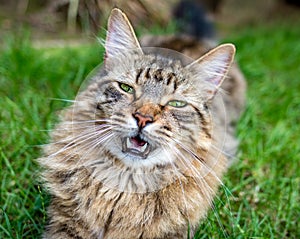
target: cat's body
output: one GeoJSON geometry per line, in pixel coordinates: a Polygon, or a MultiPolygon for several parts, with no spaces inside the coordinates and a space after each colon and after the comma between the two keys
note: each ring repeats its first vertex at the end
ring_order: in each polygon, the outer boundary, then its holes
{"type": "Polygon", "coordinates": [[[197,61],[186,64],[176,60],[176,53],[171,51],[161,57],[163,50],[152,49],[148,54],[146,49],[142,50],[125,15],[119,9],[114,9],[109,20],[104,71],[93,79],[86,89],[79,94],[74,104],[62,113],[61,120],[51,135],[52,143],[45,147],[45,156],[39,160],[45,169],[43,175],[52,197],[49,213],[49,222],[43,238],[162,238],[187,238],[188,232],[192,235],[212,204],[214,196],[228,165],[227,159],[223,153],[224,148],[228,153],[236,150],[236,141],[227,130],[226,114],[221,95],[217,90],[227,72],[234,55],[234,47],[229,44],[218,47],[197,61]],[[164,56],[172,54],[175,58],[164,56]]]}

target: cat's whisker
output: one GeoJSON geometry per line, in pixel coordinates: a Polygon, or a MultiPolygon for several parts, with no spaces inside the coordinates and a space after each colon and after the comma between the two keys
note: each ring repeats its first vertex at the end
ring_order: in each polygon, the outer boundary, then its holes
{"type": "MultiPolygon", "coordinates": [[[[214,205],[212,201],[212,197],[213,189],[210,187],[205,178],[205,176],[201,175],[197,170],[191,163],[186,161],[184,156],[179,152],[181,151],[176,150],[177,155],[179,160],[181,160],[188,164],[189,170],[190,168],[193,172],[195,181],[196,181],[199,186],[199,190],[203,193],[204,197],[204,198],[213,210],[214,210],[214,205]]],[[[216,215],[215,215],[218,221],[219,219],[217,215],[216,215]]]]}
{"type": "MultiPolygon", "coordinates": [[[[77,143],[76,146],[75,151],[77,154],[88,155],[88,151],[90,151],[94,146],[95,145],[94,138],[98,139],[100,135],[102,139],[105,140],[107,139],[102,136],[104,134],[94,134],[89,140],[90,142],[82,144],[82,141],[81,143],[77,143]]],[[[72,151],[65,155],[64,155],[63,159],[66,160],[74,154],[74,152],[72,151]]],[[[82,161],[82,156],[79,161],[78,160],[77,165],[82,161]]],[[[111,132],[109,132],[105,134],[109,134],[111,132]]]]}
{"type": "MultiPolygon", "coordinates": [[[[77,142],[78,140],[82,140],[83,138],[83,142],[89,140],[92,134],[95,134],[95,132],[93,132],[89,134],[85,134],[79,137],[77,137],[73,140],[65,145],[64,147],[52,154],[48,156],[49,158],[54,157],[61,153],[62,153],[66,150],[73,148],[77,146],[77,142]]],[[[62,143],[70,141],[67,139],[63,139],[61,143],[62,143]]],[[[56,144],[61,144],[58,142],[58,141],[54,143],[56,144]]]]}
{"type": "MultiPolygon", "coordinates": [[[[59,144],[71,141],[73,141],[69,143],[74,143],[78,140],[85,137],[86,136],[91,133],[95,132],[95,129],[100,132],[103,131],[110,130],[108,129],[113,129],[114,127],[108,125],[104,127],[100,130],[100,128],[97,129],[98,128],[94,126],[90,128],[86,128],[89,129],[93,129],[89,131],[86,131],[88,130],[78,133],[74,131],[72,132],[71,130],[72,135],[70,136],[68,136],[64,139],[53,142],[48,143],[50,144],[54,144],[52,145],[59,144]]],[[[59,128],[58,130],[56,128],[55,131],[61,131],[59,130],[63,130],[59,128]]],[[[66,129],[64,129],[64,130],[68,130],[66,129]]]]}
{"type": "MultiPolygon", "coordinates": [[[[201,165],[201,166],[205,168],[206,171],[204,175],[200,175],[200,177],[205,177],[208,173],[215,177],[218,182],[221,183],[222,183],[221,179],[217,176],[213,169],[213,168],[210,167],[201,160],[199,161],[198,161],[201,165]]],[[[193,151],[185,147],[182,149],[187,150],[189,150],[185,152],[191,153],[191,155],[194,159],[199,160],[199,157],[195,157],[195,154],[192,152],[193,151]]],[[[182,144],[179,145],[182,147],[182,144]]]]}
{"type": "Polygon", "coordinates": [[[202,192],[204,194],[204,198],[208,203],[212,209],[213,213],[217,220],[220,227],[223,232],[224,236],[227,238],[226,234],[227,235],[223,225],[217,212],[215,208],[215,205],[213,201],[212,200],[212,196],[213,190],[206,181],[205,178],[205,176],[199,175],[195,168],[190,164],[191,163],[186,161],[184,156],[183,156],[179,150],[175,149],[177,156],[179,160],[183,160],[185,163],[189,163],[189,169],[192,169],[194,174],[195,173],[199,176],[195,177],[196,182],[199,184],[199,188],[202,192]]]}
{"type": "MultiPolygon", "coordinates": [[[[205,177],[205,175],[201,175],[197,168],[195,168],[195,167],[191,162],[191,161],[184,156],[181,151],[176,148],[174,148],[174,152],[175,152],[179,160],[185,165],[187,169],[192,170],[193,175],[195,178],[196,179],[200,179],[200,180],[205,177]]],[[[204,165],[201,161],[200,163],[202,167],[204,165]]],[[[191,154],[192,158],[194,158],[193,155],[192,156],[191,154]]]]}
{"type": "Polygon", "coordinates": [[[76,121],[69,121],[63,122],[63,125],[68,125],[79,124],[94,123],[99,123],[97,122],[101,123],[104,122],[106,123],[111,121],[111,119],[105,119],[101,118],[103,119],[88,120],[76,121]]]}
{"type": "Polygon", "coordinates": [[[88,149],[94,145],[95,144],[104,142],[107,138],[107,136],[112,134],[111,131],[112,130],[107,130],[107,132],[101,132],[101,134],[95,134],[94,137],[89,139],[90,141],[90,142],[82,144],[81,143],[79,144],[78,145],[79,148],[84,148],[82,149],[88,148],[88,149]]]}
{"type": "Polygon", "coordinates": [[[228,158],[231,160],[229,161],[234,161],[238,160],[238,157],[235,155],[233,155],[221,149],[215,145],[213,144],[210,145],[215,149],[215,150],[224,155],[228,158]]]}
{"type": "Polygon", "coordinates": [[[96,121],[95,122],[87,123],[86,122],[81,124],[61,124],[61,127],[57,128],[51,131],[77,131],[81,129],[87,129],[92,128],[96,129],[98,127],[104,128],[107,127],[112,127],[117,125],[107,123],[95,124],[100,122],[96,121]]]}
{"type": "MultiPolygon", "coordinates": [[[[114,127],[110,126],[106,127],[97,127],[93,128],[94,130],[90,133],[85,135],[85,136],[89,136],[90,134],[91,138],[87,138],[89,139],[87,141],[93,138],[94,137],[100,139],[106,134],[110,132],[111,132],[112,129],[114,129],[114,127]]],[[[83,145],[87,144],[84,142],[87,140],[77,142],[75,143],[79,145],[83,145]]],[[[76,139],[76,136],[75,137],[76,139]]]]}
{"type": "Polygon", "coordinates": [[[90,156],[91,152],[95,150],[96,147],[101,145],[102,147],[100,148],[104,148],[103,147],[101,144],[104,142],[107,142],[115,135],[110,131],[102,135],[101,136],[100,138],[96,138],[95,140],[90,142],[90,144],[85,145],[82,147],[79,148],[83,151],[84,151],[84,153],[80,159],[80,161],[87,161],[85,160],[91,161],[88,157],[90,156]]]}
{"type": "Polygon", "coordinates": [[[185,151],[193,156],[193,158],[197,159],[200,163],[203,162],[203,159],[198,156],[195,152],[192,152],[194,151],[190,149],[178,140],[176,139],[171,139],[185,151]]]}
{"type": "MultiPolygon", "coordinates": [[[[203,175],[200,174],[193,164],[187,159],[186,158],[177,148],[172,149],[175,151],[179,159],[182,160],[185,165],[187,165],[187,168],[192,170],[193,173],[196,178],[200,180],[205,179],[207,172],[203,175]]],[[[195,158],[195,154],[190,150],[187,150],[187,148],[183,146],[179,141],[178,144],[178,145],[188,153],[192,156],[192,158],[196,159],[197,160],[200,158],[196,157],[195,158]]],[[[204,163],[202,161],[198,161],[201,165],[201,166],[206,168],[208,171],[208,172],[213,174],[214,173],[212,169],[208,168],[208,166],[204,163]]],[[[211,189],[208,185],[208,189],[209,187],[212,192],[214,190],[212,189],[211,189]]],[[[216,177],[217,179],[219,178],[215,175],[212,176],[216,177]]]]}
{"type": "MultiPolygon", "coordinates": [[[[78,135],[72,137],[71,139],[67,139],[62,141],[62,142],[68,142],[69,140],[72,140],[72,141],[66,144],[63,148],[60,149],[61,149],[54,153],[53,154],[49,155],[49,157],[55,157],[57,155],[65,151],[65,150],[68,150],[75,147],[78,147],[78,145],[83,143],[87,141],[88,141],[94,137],[100,134],[99,133],[100,133],[100,131],[95,131],[95,130],[92,131],[90,133],[89,131],[86,132],[86,131],[82,132],[78,135]],[[74,139],[72,140],[73,137],[74,139]]],[[[109,128],[104,130],[111,130],[109,128]]]]}
{"type": "MultiPolygon", "coordinates": [[[[180,150],[175,147],[176,148],[172,147],[170,149],[175,152],[175,154],[178,160],[180,160],[185,166],[186,164],[186,168],[192,170],[193,174],[194,174],[195,178],[200,179],[204,178],[205,176],[206,175],[201,175],[197,168],[185,157],[180,150]]],[[[193,158],[197,160],[200,158],[196,157],[195,158],[195,154],[190,150],[186,150],[188,149],[182,145],[184,144],[178,143],[180,144],[179,146],[184,149],[187,153],[189,153],[192,157],[193,158]]],[[[205,165],[201,160],[200,163],[202,166],[206,166],[205,165]]]]}
{"type": "MultiPolygon", "coordinates": [[[[175,152],[176,152],[178,157],[186,163],[189,163],[189,167],[196,175],[199,175],[196,178],[197,182],[200,184],[199,188],[201,189],[208,199],[209,200],[207,200],[211,207],[221,229],[222,230],[225,237],[226,239],[228,236],[221,221],[219,216],[215,207],[215,203],[210,199],[212,199],[209,195],[214,191],[208,184],[205,179],[205,176],[201,175],[196,171],[197,169],[193,167],[194,166],[190,164],[190,162],[187,162],[184,157],[179,150],[175,148],[175,152]],[[204,183],[206,184],[204,186],[200,186],[204,183]],[[210,192],[206,191],[207,188],[210,192]]],[[[208,168],[209,171],[211,175],[217,179],[221,185],[221,187],[225,189],[225,191],[230,193],[231,194],[230,190],[226,187],[219,177],[217,176],[213,170],[208,168]]],[[[217,201],[219,201],[224,205],[223,201],[221,200],[219,196],[215,196],[217,201]]],[[[204,163],[200,162],[204,167],[209,167],[204,163]]],[[[227,202],[229,202],[229,199],[226,193],[227,202]]]]}
{"type": "MultiPolygon", "coordinates": [[[[185,191],[183,187],[181,177],[177,174],[179,171],[174,164],[173,160],[171,158],[170,160],[169,152],[164,146],[162,147],[165,152],[165,155],[167,155],[169,161],[172,166],[173,170],[177,173],[175,173],[177,178],[179,181],[183,196],[184,200],[184,202],[186,210],[187,210],[188,206],[186,205],[188,205],[186,199],[185,191]]],[[[190,221],[190,218],[187,219],[190,221]]],[[[169,145],[168,143],[165,145],[169,145]]]]}
{"type": "Polygon", "coordinates": [[[75,127],[71,126],[71,127],[69,126],[65,128],[60,127],[60,128],[55,129],[55,131],[77,131],[81,129],[96,129],[97,126],[101,126],[102,128],[111,127],[113,126],[109,124],[103,124],[99,125],[91,124],[92,125],[78,126],[75,127]]]}
{"type": "Polygon", "coordinates": [[[75,103],[78,101],[74,100],[59,98],[49,98],[49,100],[56,101],[61,101],[66,102],[75,103]]]}

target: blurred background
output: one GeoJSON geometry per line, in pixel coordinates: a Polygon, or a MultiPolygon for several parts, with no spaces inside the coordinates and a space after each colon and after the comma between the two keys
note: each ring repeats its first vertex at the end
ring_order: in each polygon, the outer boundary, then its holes
{"type": "MultiPolygon", "coordinates": [[[[55,39],[80,38],[83,36],[97,34],[101,28],[105,27],[108,16],[113,6],[117,6],[125,11],[134,26],[142,26],[149,28],[158,25],[165,28],[171,21],[173,8],[179,1],[175,0],[156,1],[150,0],[136,0],[132,1],[112,0],[9,0],[0,0],[0,40],[5,32],[15,31],[21,27],[30,29],[33,38],[38,39],[55,39]]],[[[235,0],[193,0],[199,2],[208,13],[209,18],[216,23],[222,31],[251,24],[260,24],[280,19],[293,18],[299,18],[300,14],[300,1],[298,0],[235,0]]]]}
{"type": "MultiPolygon", "coordinates": [[[[0,0],[0,177],[1,181],[0,200],[0,239],[40,238],[48,219],[46,209],[49,202],[49,196],[39,179],[40,168],[35,160],[41,156],[41,146],[48,142],[49,138],[48,134],[57,120],[57,112],[70,104],[68,100],[74,99],[83,81],[96,66],[102,61],[104,49],[99,44],[97,37],[105,37],[106,22],[111,9],[116,5],[125,11],[140,36],[144,34],[162,35],[176,32],[173,16],[175,7],[180,0],[28,0],[0,0]]],[[[300,0],[189,0],[202,4],[208,22],[215,25],[217,37],[222,42],[233,42],[237,48],[236,60],[247,81],[247,103],[245,111],[238,125],[238,137],[241,142],[236,164],[232,165],[224,180],[224,184],[207,219],[200,226],[196,239],[224,238],[230,239],[243,238],[300,238],[299,220],[300,216],[300,136],[300,78],[300,0]]]]}

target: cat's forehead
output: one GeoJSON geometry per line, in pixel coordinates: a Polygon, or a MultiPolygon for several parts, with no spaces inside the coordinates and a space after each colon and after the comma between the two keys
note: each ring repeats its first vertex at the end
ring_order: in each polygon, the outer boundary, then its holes
{"type": "Polygon", "coordinates": [[[178,84],[185,79],[184,78],[184,77],[180,71],[172,69],[171,67],[157,66],[150,66],[152,65],[141,68],[140,68],[136,70],[135,81],[136,84],[142,84],[146,86],[151,85],[164,85],[168,86],[175,83],[178,84]]]}
{"type": "Polygon", "coordinates": [[[161,98],[166,94],[174,94],[177,90],[179,86],[183,84],[186,80],[186,76],[182,66],[180,62],[171,59],[161,58],[157,57],[153,59],[143,59],[135,65],[134,71],[132,75],[133,84],[137,86],[142,89],[143,93],[152,97],[157,97],[161,98]]]}
{"type": "Polygon", "coordinates": [[[169,85],[174,82],[179,83],[183,81],[188,77],[188,73],[185,69],[181,61],[176,59],[169,58],[163,57],[159,55],[127,55],[129,56],[116,59],[114,67],[109,73],[112,76],[122,81],[126,81],[131,84],[142,84],[151,85],[149,84],[169,85]]]}
{"type": "Polygon", "coordinates": [[[153,73],[157,77],[161,76],[165,76],[171,74],[181,77],[182,74],[184,70],[184,66],[182,62],[178,59],[174,57],[168,56],[170,57],[166,57],[159,54],[151,54],[147,55],[140,55],[134,63],[135,66],[141,68],[149,68],[154,69],[149,73],[153,73]]]}
{"type": "Polygon", "coordinates": [[[133,54],[128,54],[120,55],[114,59],[112,67],[109,69],[107,77],[108,81],[111,81],[126,84],[133,88],[137,98],[142,97],[144,100],[151,99],[152,101],[159,100],[170,97],[179,98],[183,98],[186,92],[190,92],[189,96],[194,89],[193,84],[193,79],[190,75],[190,71],[187,70],[184,62],[175,57],[168,57],[158,54],[136,54],[133,51],[133,54]]]}

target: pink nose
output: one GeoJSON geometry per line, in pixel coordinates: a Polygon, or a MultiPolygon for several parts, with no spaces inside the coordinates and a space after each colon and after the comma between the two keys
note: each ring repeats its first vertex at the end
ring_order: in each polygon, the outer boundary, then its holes
{"type": "Polygon", "coordinates": [[[141,128],[145,127],[148,123],[152,123],[153,122],[153,118],[151,116],[145,115],[140,114],[142,113],[137,112],[133,114],[133,116],[137,121],[138,126],[141,128]]]}

